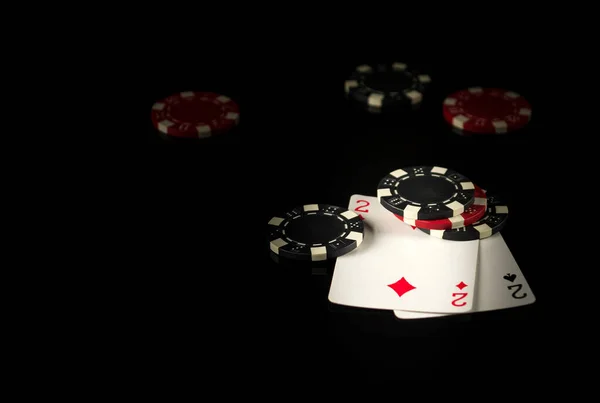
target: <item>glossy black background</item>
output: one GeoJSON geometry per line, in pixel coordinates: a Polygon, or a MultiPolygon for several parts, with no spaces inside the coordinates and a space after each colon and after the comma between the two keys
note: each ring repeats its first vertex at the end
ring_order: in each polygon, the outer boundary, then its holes
{"type": "Polygon", "coordinates": [[[545,153],[538,147],[546,141],[549,100],[543,86],[545,56],[517,49],[510,58],[501,40],[491,53],[467,48],[460,57],[451,49],[423,51],[424,43],[410,48],[374,46],[368,39],[354,43],[332,39],[260,48],[252,59],[220,47],[195,64],[165,66],[148,94],[146,128],[151,166],[149,216],[144,228],[150,239],[148,249],[154,268],[143,278],[154,315],[153,327],[169,348],[159,350],[158,358],[176,366],[196,360],[210,366],[225,365],[240,376],[264,364],[269,381],[311,384],[316,381],[333,379],[384,384],[413,377],[422,379],[435,376],[470,377],[484,374],[487,369],[508,364],[516,376],[526,375],[536,364],[535,358],[548,352],[539,342],[546,339],[551,327],[550,304],[552,289],[547,267],[547,246],[542,242],[532,242],[532,232],[542,230],[542,224],[532,218],[533,206],[541,193],[550,190],[550,184],[539,179],[545,153]],[[391,312],[364,311],[332,307],[327,301],[329,277],[287,272],[270,260],[264,238],[266,221],[273,215],[300,204],[325,203],[346,206],[352,193],[375,195],[378,180],[393,169],[414,164],[447,166],[463,173],[480,186],[503,195],[510,207],[509,223],[502,233],[538,299],[533,306],[438,320],[398,321],[391,312]],[[343,80],[358,63],[404,61],[429,73],[434,81],[421,110],[405,116],[375,116],[350,110],[343,95],[343,80]],[[196,143],[163,141],[149,124],[150,107],[155,101],[174,92],[194,89],[224,93],[240,103],[241,125],[229,135],[196,143]],[[510,135],[464,138],[452,132],[441,115],[441,102],[448,93],[470,86],[491,86],[511,89],[524,95],[534,107],[530,126],[510,135]],[[207,358],[207,352],[217,350],[220,358],[207,358]]]}

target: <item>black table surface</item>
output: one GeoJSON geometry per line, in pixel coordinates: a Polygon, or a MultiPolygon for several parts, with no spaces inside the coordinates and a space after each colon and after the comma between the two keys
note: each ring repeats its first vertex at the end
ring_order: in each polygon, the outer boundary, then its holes
{"type": "Polygon", "coordinates": [[[146,121],[150,161],[148,219],[143,227],[149,239],[147,247],[151,265],[143,277],[144,288],[155,314],[153,328],[168,340],[172,349],[160,356],[167,361],[193,359],[227,362],[238,371],[255,371],[258,362],[269,368],[268,376],[286,382],[288,372],[307,367],[301,378],[307,382],[339,376],[346,381],[381,383],[413,377],[467,373],[474,377],[486,368],[507,364],[515,374],[525,375],[531,368],[530,357],[547,353],[541,343],[548,335],[552,317],[549,306],[552,295],[548,273],[547,245],[536,240],[544,227],[532,217],[533,207],[550,185],[538,180],[549,115],[546,97],[540,90],[543,78],[534,57],[499,61],[492,58],[464,61],[446,59],[436,62],[387,54],[382,60],[367,54],[344,60],[328,55],[318,61],[286,54],[284,60],[238,64],[233,56],[220,63],[169,70],[172,74],[153,88],[147,106],[173,92],[189,90],[212,91],[228,95],[240,104],[241,117],[239,127],[229,134],[198,142],[164,141],[146,121]],[[397,320],[391,311],[359,310],[331,305],[327,299],[333,262],[327,276],[285,272],[269,258],[265,226],[271,216],[301,204],[322,203],[346,206],[352,194],[376,195],[376,186],[381,177],[395,169],[412,165],[438,165],[458,170],[482,188],[500,193],[510,206],[509,222],[502,233],[538,300],[533,305],[497,311],[425,320],[397,320]],[[350,109],[343,92],[344,79],[358,63],[404,61],[429,73],[434,81],[420,111],[404,115],[373,115],[350,109]],[[468,137],[455,134],[441,116],[441,103],[448,93],[471,86],[508,88],[525,96],[533,106],[532,120],[526,128],[511,134],[468,137]],[[207,358],[206,352],[215,349],[221,359],[207,358]]]}

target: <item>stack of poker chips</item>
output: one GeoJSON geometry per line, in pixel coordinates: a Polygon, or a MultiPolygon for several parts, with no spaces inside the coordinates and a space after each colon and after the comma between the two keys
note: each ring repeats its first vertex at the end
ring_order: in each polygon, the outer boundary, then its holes
{"type": "Polygon", "coordinates": [[[456,241],[466,241],[486,238],[498,232],[505,226],[508,215],[508,208],[495,196],[489,194],[460,173],[443,167],[433,166],[414,166],[395,170],[384,177],[378,185],[377,195],[381,205],[403,222],[431,235],[442,239],[456,241]]]}

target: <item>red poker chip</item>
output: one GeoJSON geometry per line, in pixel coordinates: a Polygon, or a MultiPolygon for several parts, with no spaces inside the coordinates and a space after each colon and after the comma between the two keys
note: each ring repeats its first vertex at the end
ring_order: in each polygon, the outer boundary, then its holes
{"type": "Polygon", "coordinates": [[[153,104],[151,117],[154,127],[160,132],[170,136],[182,138],[206,138],[216,134],[225,132],[233,128],[239,122],[239,106],[227,96],[209,92],[198,92],[191,91],[175,94],[153,104]]]}
{"type": "Polygon", "coordinates": [[[425,229],[438,230],[443,230],[459,228],[475,223],[483,217],[487,208],[487,201],[486,192],[482,189],[475,185],[474,186],[475,194],[474,192],[475,202],[461,214],[453,217],[433,220],[418,220],[406,219],[401,215],[394,215],[399,219],[405,223],[414,227],[425,229]]]}
{"type": "Polygon", "coordinates": [[[489,88],[473,87],[453,93],[446,98],[443,103],[443,114],[446,121],[457,129],[475,133],[490,134],[500,134],[510,132],[525,126],[530,120],[532,111],[531,106],[526,99],[514,92],[496,88],[489,88]]]}

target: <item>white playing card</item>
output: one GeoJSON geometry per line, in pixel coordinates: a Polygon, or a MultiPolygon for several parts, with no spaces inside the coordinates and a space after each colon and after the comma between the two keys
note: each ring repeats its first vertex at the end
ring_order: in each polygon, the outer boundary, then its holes
{"type": "MultiPolygon", "coordinates": [[[[477,276],[473,312],[477,312],[504,309],[531,304],[535,302],[535,297],[511,252],[499,232],[491,237],[480,241],[477,276]]],[[[395,316],[401,319],[413,319],[435,317],[445,315],[430,313],[401,311],[394,311],[395,316]]]]}
{"type": "Polygon", "coordinates": [[[475,286],[478,248],[479,241],[455,242],[438,239],[430,236],[403,223],[390,212],[383,208],[376,197],[353,195],[350,200],[349,209],[362,216],[365,223],[365,238],[360,247],[351,253],[337,258],[329,294],[329,302],[356,307],[443,313],[457,313],[466,312],[472,309],[475,286]]]}

